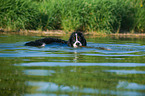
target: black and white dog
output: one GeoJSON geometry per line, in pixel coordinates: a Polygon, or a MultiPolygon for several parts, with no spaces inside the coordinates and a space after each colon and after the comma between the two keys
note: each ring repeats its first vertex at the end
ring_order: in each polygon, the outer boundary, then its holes
{"type": "Polygon", "coordinates": [[[59,43],[66,44],[71,47],[75,47],[74,48],[86,46],[87,44],[86,40],[81,32],[73,32],[70,37],[68,41],[62,40],[63,39],[50,38],[46,38],[40,39],[33,41],[28,42],[24,45],[27,46],[46,46],[44,45],[49,44],[55,42],[59,43]]]}
{"type": "Polygon", "coordinates": [[[87,44],[86,40],[81,32],[73,32],[70,37],[67,43],[68,45],[68,46],[76,48],[77,47],[82,47],[87,45],[87,44]]]}

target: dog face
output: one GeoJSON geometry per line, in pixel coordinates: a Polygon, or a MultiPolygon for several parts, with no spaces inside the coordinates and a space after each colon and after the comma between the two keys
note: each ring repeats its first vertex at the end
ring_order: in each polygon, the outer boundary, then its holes
{"type": "Polygon", "coordinates": [[[86,46],[87,42],[86,44],[86,40],[81,32],[73,32],[70,37],[68,41],[68,45],[75,48],[77,47],[86,46]]]}

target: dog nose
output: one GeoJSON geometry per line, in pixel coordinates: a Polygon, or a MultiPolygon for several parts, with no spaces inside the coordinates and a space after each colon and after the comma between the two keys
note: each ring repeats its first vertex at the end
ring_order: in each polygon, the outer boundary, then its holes
{"type": "Polygon", "coordinates": [[[77,46],[80,46],[80,43],[76,43],[77,46]]]}

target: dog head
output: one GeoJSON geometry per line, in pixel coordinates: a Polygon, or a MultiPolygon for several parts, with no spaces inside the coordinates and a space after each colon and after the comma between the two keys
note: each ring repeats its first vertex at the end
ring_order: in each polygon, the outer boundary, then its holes
{"type": "Polygon", "coordinates": [[[86,46],[87,42],[86,44],[86,40],[81,32],[73,32],[70,37],[68,41],[68,45],[75,48],[77,47],[86,46]]]}

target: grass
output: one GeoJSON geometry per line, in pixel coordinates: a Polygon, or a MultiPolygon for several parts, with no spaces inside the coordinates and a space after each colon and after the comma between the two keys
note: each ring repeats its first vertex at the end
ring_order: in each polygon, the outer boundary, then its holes
{"type": "Polygon", "coordinates": [[[115,33],[119,33],[123,31],[126,31],[132,33],[137,32],[141,33],[145,32],[145,0],[0,0],[0,28],[2,28],[12,30],[26,29],[33,30],[57,30],[72,31],[76,30],[94,32],[115,33]]]}

